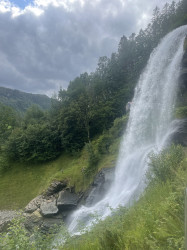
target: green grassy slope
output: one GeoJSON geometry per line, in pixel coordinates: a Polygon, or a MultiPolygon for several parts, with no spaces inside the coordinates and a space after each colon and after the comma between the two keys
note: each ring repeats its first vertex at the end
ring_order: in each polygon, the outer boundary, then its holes
{"type": "Polygon", "coordinates": [[[82,191],[86,190],[96,174],[100,169],[108,167],[114,167],[118,152],[121,136],[128,118],[124,116],[115,120],[113,125],[110,130],[105,132],[90,143],[93,150],[91,154],[88,150],[88,144],[84,147],[82,151],[74,155],[70,154],[64,153],[56,160],[43,164],[28,164],[12,163],[10,167],[4,172],[0,172],[0,210],[5,209],[21,209],[32,199],[43,192],[50,184],[54,180],[67,180],[69,186],[74,187],[76,192],[82,191]],[[98,160],[93,164],[90,160],[93,156],[98,160]],[[88,169],[87,174],[85,173],[84,169],[88,169]]]}
{"type": "Polygon", "coordinates": [[[77,192],[85,190],[92,181],[95,173],[100,169],[104,167],[112,167],[115,165],[115,161],[117,154],[114,152],[104,156],[99,162],[97,168],[96,172],[89,176],[84,176],[82,169],[86,167],[88,163],[88,156],[87,152],[84,148],[80,155],[74,156],[64,153],[58,159],[49,163],[41,164],[30,165],[18,164],[13,164],[12,167],[5,172],[1,173],[0,178],[0,210],[5,209],[21,209],[25,207],[29,201],[47,189],[47,188],[53,180],[68,180],[69,186],[74,186],[77,192]]]}
{"type": "MultiPolygon", "coordinates": [[[[97,249],[101,250],[105,249],[110,250],[110,249],[123,250],[168,250],[184,249],[184,192],[187,185],[187,150],[186,149],[186,154],[182,161],[176,166],[177,168],[172,179],[168,179],[164,182],[159,181],[151,183],[142,195],[138,202],[135,202],[133,206],[128,209],[124,207],[119,208],[117,213],[113,213],[113,216],[109,217],[104,221],[100,221],[90,232],[85,232],[85,234],[79,237],[75,237],[67,242],[66,245],[58,249],[94,250],[97,249]]],[[[170,165],[173,157],[166,154],[164,157],[164,161],[168,158],[168,162],[163,163],[170,165]]]]}
{"type": "Polygon", "coordinates": [[[45,164],[27,165],[15,164],[7,171],[1,174],[0,191],[0,209],[21,209],[32,199],[43,192],[50,184],[54,179],[58,179],[62,180],[65,179],[69,179],[70,185],[75,185],[78,179],[81,183],[80,169],[84,163],[85,159],[81,157],[74,157],[67,154],[64,154],[56,160],[52,162],[45,164]]]}

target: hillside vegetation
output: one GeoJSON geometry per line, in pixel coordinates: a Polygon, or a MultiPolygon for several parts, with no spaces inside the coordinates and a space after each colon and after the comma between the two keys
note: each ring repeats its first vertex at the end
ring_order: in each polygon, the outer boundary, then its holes
{"type": "MultiPolygon", "coordinates": [[[[176,3],[166,4],[161,11],[156,7],[153,12],[153,16],[151,22],[145,30],[141,30],[137,35],[133,33],[129,38],[123,36],[120,40],[117,53],[113,53],[110,58],[104,57],[100,58],[95,72],[82,74],[71,82],[66,90],[59,89],[58,100],[52,102],[52,107],[49,112],[45,112],[37,106],[32,106],[28,109],[23,118],[16,117],[15,113],[11,119],[5,116],[0,117],[3,125],[0,132],[1,157],[0,164],[0,168],[6,168],[2,162],[10,162],[27,163],[27,164],[47,162],[56,159],[63,152],[77,153],[87,144],[89,145],[95,138],[110,129],[115,119],[121,117],[125,114],[125,104],[132,99],[135,85],[139,76],[146,64],[151,52],[157,45],[162,37],[174,28],[187,23],[187,5],[185,0],[176,3]]],[[[14,111],[6,110],[7,114],[14,111]]],[[[2,109],[7,109],[3,105],[2,109]]]]}
{"type": "MultiPolygon", "coordinates": [[[[24,179],[23,175],[30,177],[30,183],[36,184],[34,188],[30,187],[33,192],[26,198],[16,204],[15,208],[24,206],[31,198],[42,191],[53,178],[68,178],[70,185],[75,185],[76,190],[84,190],[90,181],[100,168],[108,166],[101,160],[108,162],[109,167],[112,161],[114,166],[120,138],[124,130],[127,119],[124,115],[126,113],[125,109],[125,105],[132,97],[135,84],[149,57],[152,50],[159,42],[164,35],[176,27],[181,25],[187,23],[186,11],[187,7],[186,1],[183,0],[177,3],[166,4],[162,10],[154,8],[152,20],[145,30],[141,30],[137,35],[133,34],[127,39],[124,35],[120,41],[117,53],[112,54],[111,58],[103,57],[99,59],[98,66],[95,72],[90,74],[86,73],[82,74],[70,83],[67,90],[60,90],[58,94],[58,100],[53,101],[51,109],[47,111],[42,110],[39,106],[35,105],[30,106],[26,111],[23,117],[13,108],[0,103],[0,168],[2,181],[0,194],[2,198],[6,192],[12,188],[8,187],[9,180],[14,172],[15,179],[12,183],[18,182],[22,179],[24,179]],[[68,166],[74,166],[74,159],[76,163],[76,170],[72,167],[67,168],[62,174],[59,174],[60,164],[64,166],[63,162],[68,155],[68,166]],[[72,173],[77,173],[76,177],[76,181],[73,181],[72,173]],[[81,170],[84,167],[84,183],[81,170]],[[44,177],[49,181],[45,181],[46,185],[42,185],[44,177]],[[87,184],[84,185],[85,179],[87,184]],[[34,180],[35,177],[38,181],[34,180]]],[[[4,92],[4,95],[17,95],[18,101],[22,93],[1,88],[4,92]]],[[[14,208],[6,198],[3,198],[2,207],[4,208],[9,207],[14,208]]],[[[178,117],[185,114],[186,107],[180,107],[177,111],[178,117]]],[[[14,184],[15,200],[21,192],[21,188],[16,188],[16,184],[14,184]]],[[[26,182],[22,185],[22,189],[26,190],[25,186],[26,182]]],[[[34,97],[34,95],[28,94],[30,96],[34,97]]],[[[27,182],[28,190],[29,186],[27,182]]]]}
{"type": "MultiPolygon", "coordinates": [[[[113,125],[109,131],[107,131],[97,138],[91,143],[85,146],[82,151],[75,154],[67,153],[65,152],[55,160],[44,163],[16,163],[10,162],[5,164],[7,168],[1,171],[0,178],[1,178],[0,187],[0,210],[7,209],[23,209],[27,204],[31,200],[46,190],[53,180],[67,180],[69,187],[75,187],[75,192],[85,191],[93,180],[93,176],[97,173],[98,170],[104,167],[114,167],[118,153],[119,145],[122,133],[123,133],[127,120],[126,116],[115,120],[113,125]]],[[[5,162],[1,162],[2,165],[5,162]]]]}
{"type": "MultiPolygon", "coordinates": [[[[143,250],[156,249],[163,250],[168,249],[173,250],[180,249],[184,249],[184,195],[187,182],[187,151],[184,152],[182,147],[173,145],[169,148],[164,150],[158,155],[151,154],[150,169],[148,173],[149,184],[140,198],[137,202],[131,202],[131,207],[119,207],[116,211],[112,211],[112,215],[103,221],[98,220],[97,214],[93,215],[96,219],[95,224],[90,232],[85,229],[83,224],[80,228],[80,231],[85,234],[71,238],[66,229],[62,227],[60,233],[61,237],[63,236],[66,242],[63,246],[57,243],[56,249],[81,250],[109,249],[143,250]],[[163,165],[166,169],[163,176],[163,165]],[[164,179],[159,177],[164,176],[164,179]]],[[[27,232],[22,226],[23,218],[15,220],[9,230],[9,234],[5,233],[0,235],[0,245],[3,250],[19,248],[25,250],[52,249],[53,238],[55,235],[53,231],[48,235],[43,235],[36,229],[32,236],[35,240],[31,239],[27,232]]]]}
{"type": "MultiPolygon", "coordinates": [[[[0,139],[0,162],[1,178],[0,189],[1,209],[10,208],[23,208],[29,200],[46,189],[50,182],[55,179],[61,180],[66,178],[69,186],[74,186],[76,191],[85,191],[97,172],[104,167],[114,167],[122,135],[128,119],[125,109],[125,104],[132,98],[136,81],[146,64],[151,52],[157,45],[164,35],[175,28],[187,23],[187,0],[183,0],[176,3],[166,4],[162,10],[155,8],[151,22],[145,30],[140,30],[139,34],[133,34],[128,38],[123,36],[120,41],[117,53],[113,53],[110,58],[104,57],[100,58],[95,72],[82,74],[70,83],[67,90],[60,89],[56,100],[49,111],[44,111],[37,106],[31,106],[22,118],[13,108],[1,105],[0,114],[7,114],[1,116],[0,139]],[[10,194],[14,194],[15,200],[10,194]]],[[[184,249],[184,191],[187,184],[187,149],[180,146],[173,145],[157,155],[150,154],[150,170],[147,174],[148,186],[138,201],[131,202],[131,207],[121,207],[104,221],[99,221],[97,215],[94,215],[97,223],[90,232],[82,228],[83,235],[71,238],[66,229],[62,227],[62,234],[66,238],[66,243],[57,247],[59,249],[124,249],[131,250],[162,249],[184,249]]],[[[22,228],[22,218],[16,220],[10,228],[9,234],[3,233],[0,238],[0,249],[52,249],[53,233],[44,236],[36,229],[31,238],[23,227],[22,228]]],[[[186,118],[186,106],[179,105],[175,115],[180,118],[186,118]]]]}
{"type": "Polygon", "coordinates": [[[183,147],[174,145],[169,148],[164,150],[158,155],[150,155],[150,170],[147,174],[149,175],[149,185],[144,192],[139,200],[132,205],[131,201],[131,208],[125,207],[119,207],[118,211],[113,211],[113,215],[104,221],[97,221],[98,224],[89,232],[83,229],[84,235],[67,241],[65,246],[58,249],[79,249],[83,250],[90,249],[117,249],[140,250],[157,249],[161,250],[172,249],[184,249],[184,206],[185,190],[187,183],[187,150],[184,155],[183,147]]]}

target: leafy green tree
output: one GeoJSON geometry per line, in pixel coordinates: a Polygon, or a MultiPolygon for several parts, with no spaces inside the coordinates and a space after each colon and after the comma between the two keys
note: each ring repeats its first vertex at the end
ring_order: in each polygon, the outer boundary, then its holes
{"type": "Polygon", "coordinates": [[[13,131],[9,139],[5,145],[6,152],[10,160],[15,160],[25,162],[42,162],[51,160],[57,157],[61,152],[61,141],[58,132],[49,125],[50,124],[32,124],[28,125],[27,129],[20,128],[13,131]]]}
{"type": "Polygon", "coordinates": [[[32,105],[32,106],[28,108],[24,117],[24,122],[27,127],[29,124],[33,124],[40,123],[44,121],[45,121],[45,112],[37,105],[32,105]]]}
{"type": "Polygon", "coordinates": [[[0,103],[0,145],[4,144],[6,140],[7,140],[11,133],[14,128],[19,125],[19,121],[18,123],[19,117],[15,110],[13,110],[13,108],[6,106],[0,103]]]}

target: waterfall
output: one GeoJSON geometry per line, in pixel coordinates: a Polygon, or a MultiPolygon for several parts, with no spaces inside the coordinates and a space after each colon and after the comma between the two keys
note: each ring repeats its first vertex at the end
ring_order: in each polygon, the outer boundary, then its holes
{"type": "Polygon", "coordinates": [[[96,214],[102,219],[111,214],[111,208],[115,209],[120,205],[128,205],[132,199],[136,199],[145,186],[145,176],[148,166],[148,156],[151,151],[158,151],[164,148],[168,143],[172,133],[177,129],[177,125],[174,120],[173,115],[176,100],[178,80],[180,72],[180,66],[183,54],[183,47],[184,39],[187,33],[187,26],[183,26],[173,31],[166,36],[152,53],[145,69],[141,75],[136,87],[128,122],[127,128],[123,137],[117,162],[114,180],[108,192],[102,200],[90,207],[82,206],[69,217],[69,230],[71,234],[79,233],[78,226],[79,222],[85,222],[85,226],[89,228],[95,220],[92,214],[96,214]]]}

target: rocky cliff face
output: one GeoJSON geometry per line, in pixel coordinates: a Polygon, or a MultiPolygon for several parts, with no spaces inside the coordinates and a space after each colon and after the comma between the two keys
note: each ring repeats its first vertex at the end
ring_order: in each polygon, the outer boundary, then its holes
{"type": "Polygon", "coordinates": [[[181,66],[181,70],[179,82],[178,104],[179,110],[181,110],[183,113],[182,118],[178,119],[179,128],[177,132],[174,134],[173,138],[173,142],[177,144],[181,144],[183,146],[187,146],[187,114],[186,116],[187,110],[187,36],[184,43],[184,53],[181,66]]]}
{"type": "Polygon", "coordinates": [[[184,53],[182,61],[181,70],[180,81],[180,85],[179,100],[179,104],[182,106],[187,106],[187,36],[184,43],[184,53]]]}

